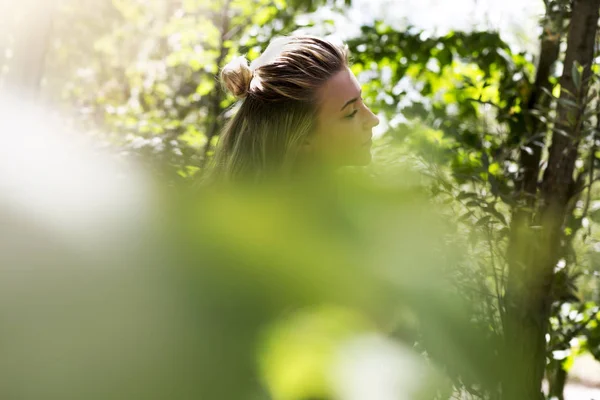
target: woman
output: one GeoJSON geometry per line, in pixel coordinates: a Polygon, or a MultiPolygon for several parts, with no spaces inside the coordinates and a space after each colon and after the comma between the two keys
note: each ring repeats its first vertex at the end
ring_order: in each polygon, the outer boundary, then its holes
{"type": "Polygon", "coordinates": [[[363,102],[359,83],[349,68],[347,50],[326,40],[310,36],[296,36],[273,40],[262,56],[249,66],[244,56],[233,60],[220,72],[223,85],[241,101],[235,115],[222,132],[215,158],[214,175],[227,181],[243,179],[262,180],[268,177],[288,177],[301,172],[328,171],[343,166],[357,166],[369,164],[371,157],[370,153],[372,130],[380,121],[363,102]]]}

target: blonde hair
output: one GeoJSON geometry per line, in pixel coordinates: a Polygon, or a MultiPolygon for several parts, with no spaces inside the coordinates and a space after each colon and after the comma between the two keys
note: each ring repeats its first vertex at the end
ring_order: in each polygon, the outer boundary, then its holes
{"type": "Polygon", "coordinates": [[[222,132],[214,159],[213,175],[226,180],[246,179],[259,180],[272,175],[289,174],[297,167],[300,147],[315,129],[318,106],[318,91],[328,79],[348,66],[348,53],[346,48],[326,40],[311,36],[293,36],[273,41],[263,55],[250,66],[244,57],[238,57],[225,66],[221,72],[222,85],[240,100],[237,111],[222,132]]]}

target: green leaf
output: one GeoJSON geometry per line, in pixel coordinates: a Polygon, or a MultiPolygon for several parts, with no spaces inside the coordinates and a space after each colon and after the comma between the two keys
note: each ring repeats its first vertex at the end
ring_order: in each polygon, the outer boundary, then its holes
{"type": "Polygon", "coordinates": [[[579,108],[579,105],[574,101],[570,99],[564,98],[559,98],[558,100],[559,104],[560,104],[568,108],[579,108]]]}
{"type": "Polygon", "coordinates": [[[539,110],[538,109],[534,109],[529,111],[530,114],[533,115],[539,120],[543,123],[547,124],[548,122],[546,115],[539,110]]]}
{"type": "Polygon", "coordinates": [[[472,215],[473,217],[473,212],[471,211],[469,211],[459,217],[458,220],[458,222],[463,222],[470,218],[472,215]]]}
{"type": "Polygon", "coordinates": [[[521,149],[529,154],[529,155],[533,155],[533,151],[530,147],[526,146],[521,146],[521,149]]]}
{"type": "Polygon", "coordinates": [[[548,96],[552,99],[555,98],[554,94],[548,89],[544,87],[541,87],[541,90],[548,96]]]}
{"type": "Polygon", "coordinates": [[[571,136],[566,130],[559,128],[554,127],[553,131],[565,137],[570,138],[571,136]]]}
{"type": "Polygon", "coordinates": [[[500,175],[502,171],[502,169],[500,166],[497,162],[495,162],[489,165],[491,166],[488,167],[488,171],[491,175],[496,176],[500,175]]]}
{"type": "Polygon", "coordinates": [[[572,77],[573,82],[578,91],[579,89],[580,91],[581,85],[583,68],[582,67],[577,60],[575,60],[572,65],[571,71],[572,77]]]}
{"type": "Polygon", "coordinates": [[[214,89],[214,82],[208,79],[203,79],[197,87],[196,89],[196,93],[200,94],[202,96],[206,95],[214,89]]]}
{"type": "Polygon", "coordinates": [[[486,211],[493,215],[500,221],[505,225],[507,225],[507,222],[505,217],[502,213],[497,210],[492,206],[488,208],[487,207],[486,211]]]}
{"type": "Polygon", "coordinates": [[[477,193],[467,192],[462,191],[457,197],[457,200],[463,200],[469,198],[474,198],[478,197],[478,195],[477,193]]]}
{"type": "Polygon", "coordinates": [[[493,222],[491,221],[491,217],[490,215],[486,215],[478,220],[475,225],[477,227],[481,227],[487,224],[493,222]]]}
{"type": "Polygon", "coordinates": [[[509,233],[510,233],[510,229],[508,227],[504,227],[498,231],[498,238],[501,239],[508,237],[509,233]]]}

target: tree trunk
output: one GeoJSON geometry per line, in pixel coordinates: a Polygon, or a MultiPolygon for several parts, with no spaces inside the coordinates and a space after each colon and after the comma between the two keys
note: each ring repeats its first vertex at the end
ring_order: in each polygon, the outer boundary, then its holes
{"type": "Polygon", "coordinates": [[[568,374],[566,370],[564,369],[562,360],[552,360],[549,370],[550,374],[547,376],[549,384],[548,397],[552,398],[556,398],[558,400],[564,400],[564,391],[567,379],[568,374]]]}
{"type": "Polygon", "coordinates": [[[525,111],[527,124],[527,146],[529,150],[520,149],[520,162],[523,175],[520,184],[520,194],[529,206],[533,206],[539,183],[540,162],[543,148],[541,144],[545,141],[547,125],[530,113],[534,110],[542,110],[550,104],[550,98],[544,95],[544,89],[551,92],[551,84],[549,80],[554,64],[558,59],[563,27],[563,13],[552,10],[552,5],[548,4],[546,9],[545,22],[541,39],[540,53],[535,80],[530,96],[527,102],[525,111]]]}
{"type": "Polygon", "coordinates": [[[561,94],[557,110],[558,118],[549,153],[548,165],[542,181],[537,214],[535,218],[537,227],[531,227],[531,221],[514,218],[511,224],[511,241],[508,254],[509,272],[505,300],[504,326],[505,330],[505,352],[503,384],[503,398],[508,399],[538,400],[543,398],[541,388],[546,362],[546,336],[552,303],[551,288],[554,276],[554,268],[562,253],[563,225],[565,220],[580,136],[582,108],[572,108],[564,100],[580,102],[586,89],[577,90],[572,78],[572,67],[575,61],[585,66],[582,78],[583,83],[590,73],[600,6],[600,0],[574,0],[568,35],[567,49],[561,81],[561,94]],[[565,131],[570,137],[564,136],[565,131]]]}

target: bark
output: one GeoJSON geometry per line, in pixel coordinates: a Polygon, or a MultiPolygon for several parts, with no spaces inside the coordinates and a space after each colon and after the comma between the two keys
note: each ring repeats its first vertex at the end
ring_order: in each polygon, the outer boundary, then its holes
{"type": "Polygon", "coordinates": [[[509,272],[505,300],[504,326],[505,330],[505,374],[503,378],[503,398],[508,399],[543,399],[541,388],[546,362],[546,345],[545,334],[547,333],[552,301],[551,292],[555,266],[562,253],[563,230],[571,188],[573,184],[573,175],[581,131],[581,109],[569,106],[564,100],[580,102],[586,90],[576,90],[571,74],[574,61],[585,66],[582,81],[590,74],[599,13],[600,0],[575,0],[573,4],[561,85],[561,94],[557,109],[558,118],[549,153],[549,159],[540,188],[541,192],[537,197],[538,214],[535,218],[537,227],[532,227],[530,219],[513,218],[511,225],[512,236],[508,254],[509,272]],[[563,136],[566,131],[570,137],[563,136]]]}
{"type": "Polygon", "coordinates": [[[520,148],[519,162],[522,175],[516,184],[517,192],[517,202],[512,211],[512,229],[507,253],[515,259],[523,258],[523,252],[528,252],[528,245],[523,236],[522,229],[534,224],[536,202],[539,185],[540,164],[543,147],[530,142],[538,142],[542,145],[545,140],[548,125],[531,113],[535,110],[541,110],[548,107],[551,99],[544,95],[545,89],[551,91],[551,84],[549,80],[554,64],[558,59],[562,33],[563,17],[562,13],[556,14],[552,8],[552,4],[547,4],[544,28],[541,38],[540,49],[540,55],[537,67],[535,79],[531,94],[526,104],[524,112],[527,121],[526,126],[527,130],[525,140],[528,144],[529,151],[520,148]]]}
{"type": "Polygon", "coordinates": [[[558,58],[561,40],[563,18],[561,14],[554,16],[549,8],[546,17],[547,22],[542,35],[540,53],[534,85],[526,107],[528,134],[527,139],[530,152],[522,149],[520,153],[520,162],[523,173],[521,184],[521,192],[527,199],[527,203],[531,205],[537,192],[540,168],[540,163],[543,147],[533,142],[543,143],[547,128],[546,124],[530,113],[534,110],[542,110],[550,104],[549,96],[544,95],[545,89],[551,91],[551,86],[549,79],[554,65],[558,58]]]}
{"type": "Polygon", "coordinates": [[[556,398],[558,400],[564,400],[564,391],[566,384],[568,373],[564,368],[562,364],[562,360],[553,360],[551,368],[551,374],[552,375],[548,376],[549,386],[548,397],[552,398],[556,398]]]}

